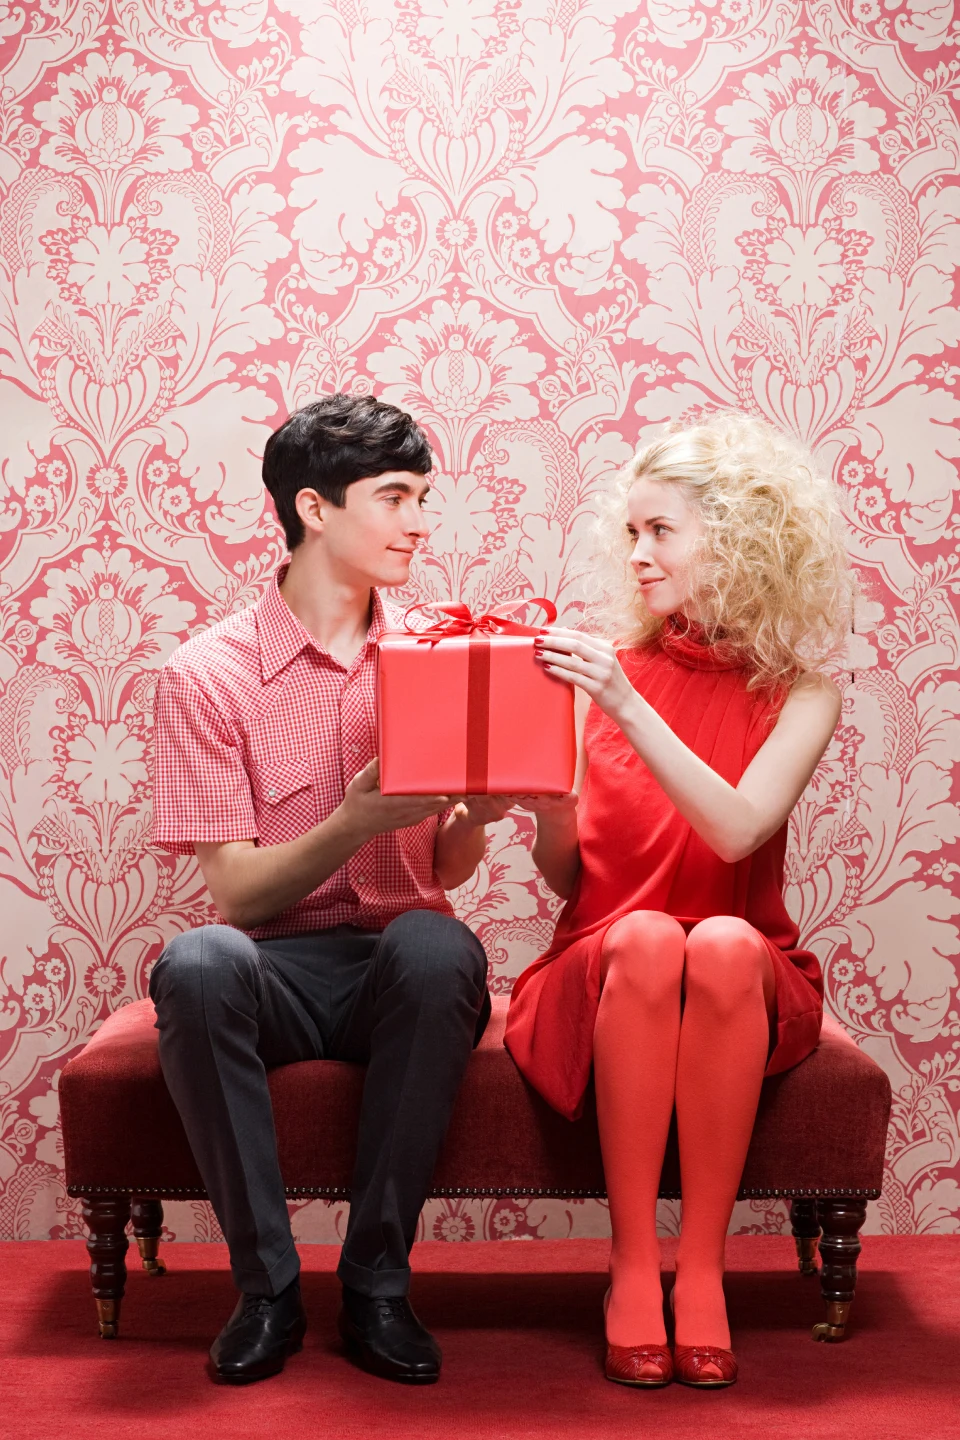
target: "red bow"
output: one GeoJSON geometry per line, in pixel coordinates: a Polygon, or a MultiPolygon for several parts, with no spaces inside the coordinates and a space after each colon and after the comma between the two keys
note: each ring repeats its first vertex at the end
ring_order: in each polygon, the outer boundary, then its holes
{"type": "Polygon", "coordinates": [[[557,619],[557,609],[553,603],[542,597],[534,597],[499,609],[475,617],[466,604],[453,602],[417,602],[404,612],[403,620],[406,632],[431,640],[463,635],[493,635],[497,634],[536,635],[541,627],[526,625],[509,618],[511,614],[524,608],[529,604],[539,605],[546,613],[548,626],[557,619]],[[435,624],[424,630],[415,630],[408,623],[408,616],[416,610],[434,610],[440,612],[440,617],[435,624]]]}

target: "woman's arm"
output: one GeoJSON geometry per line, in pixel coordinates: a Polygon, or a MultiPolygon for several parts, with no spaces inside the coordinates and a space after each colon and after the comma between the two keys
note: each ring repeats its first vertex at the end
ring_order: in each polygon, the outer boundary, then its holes
{"type": "Polygon", "coordinates": [[[577,799],[582,786],[587,764],[583,738],[584,725],[591,698],[578,688],[575,693],[577,760],[573,792],[568,796],[547,797],[537,796],[520,796],[520,806],[536,813],[537,829],[531,857],[548,885],[556,894],[565,899],[571,894],[580,868],[577,813],[577,799]]]}
{"type": "Polygon", "coordinates": [[[807,674],[796,680],[773,730],[734,788],[678,739],[667,723],[630,685],[609,642],[569,630],[549,630],[542,633],[544,663],[550,673],[579,685],[616,723],[682,815],[723,861],[734,862],[752,853],[781,827],[801,796],[830,741],[840,715],[841,697],[838,688],[822,674],[807,674]]]}

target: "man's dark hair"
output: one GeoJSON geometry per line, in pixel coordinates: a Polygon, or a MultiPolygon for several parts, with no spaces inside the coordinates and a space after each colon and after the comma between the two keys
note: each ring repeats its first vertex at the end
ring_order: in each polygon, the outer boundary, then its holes
{"type": "Polygon", "coordinates": [[[309,487],[338,507],[344,507],[347,487],[355,481],[398,470],[427,475],[433,462],[427,437],[409,414],[372,396],[358,396],[336,392],[296,410],[269,438],[264,449],[262,479],[272,498],[290,551],[302,542],[305,530],[294,505],[298,491],[309,487]]]}

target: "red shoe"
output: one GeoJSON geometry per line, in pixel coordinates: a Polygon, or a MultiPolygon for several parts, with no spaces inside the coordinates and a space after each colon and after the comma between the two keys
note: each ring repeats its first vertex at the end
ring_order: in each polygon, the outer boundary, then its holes
{"type": "Polygon", "coordinates": [[[679,1383],[700,1388],[719,1388],[731,1385],[736,1381],[738,1373],[737,1362],[732,1350],[709,1346],[695,1346],[675,1345],[673,1352],[676,1379],[679,1383]]]}
{"type": "MultiPolygon", "coordinates": [[[[674,1367],[669,1347],[661,1343],[639,1346],[618,1346],[607,1342],[605,1369],[606,1378],[617,1383],[650,1388],[660,1388],[670,1383],[674,1377],[674,1367]]],[[[604,1295],[603,1306],[605,1317],[609,1306],[610,1292],[609,1287],[604,1295]]]]}
{"type": "Polygon", "coordinates": [[[618,1383],[640,1387],[655,1388],[666,1386],[674,1379],[674,1368],[670,1351],[665,1345],[625,1346],[614,1345],[607,1342],[605,1372],[607,1379],[618,1383]]]}

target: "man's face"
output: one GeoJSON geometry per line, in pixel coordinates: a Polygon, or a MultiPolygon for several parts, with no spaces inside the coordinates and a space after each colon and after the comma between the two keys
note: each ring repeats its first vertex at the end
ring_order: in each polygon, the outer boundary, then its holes
{"type": "Polygon", "coordinates": [[[422,509],[430,489],[427,478],[415,472],[389,472],[375,477],[362,479],[346,486],[344,507],[340,508],[310,492],[300,492],[315,497],[319,503],[311,507],[312,517],[302,516],[309,531],[319,536],[327,559],[334,571],[345,583],[389,587],[404,585],[408,578],[411,560],[417,546],[430,532],[422,509]]]}

